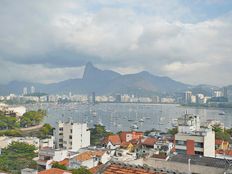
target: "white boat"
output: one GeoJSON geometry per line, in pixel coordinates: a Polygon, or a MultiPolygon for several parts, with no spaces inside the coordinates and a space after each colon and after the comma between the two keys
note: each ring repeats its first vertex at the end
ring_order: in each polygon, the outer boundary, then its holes
{"type": "Polygon", "coordinates": [[[218,115],[225,115],[225,114],[224,110],[223,112],[219,112],[218,115]]]}
{"type": "Polygon", "coordinates": [[[138,129],[138,126],[135,124],[134,124],[129,128],[134,129],[138,129]]]}
{"type": "Polygon", "coordinates": [[[140,122],[144,122],[143,118],[142,118],[138,121],[140,122]]]}

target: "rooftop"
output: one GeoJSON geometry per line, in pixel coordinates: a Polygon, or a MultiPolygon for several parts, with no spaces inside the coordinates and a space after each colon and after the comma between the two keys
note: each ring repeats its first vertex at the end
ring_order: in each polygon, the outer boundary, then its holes
{"type": "Polygon", "coordinates": [[[45,170],[38,173],[39,174],[71,174],[71,172],[59,169],[55,168],[50,168],[52,169],[45,170]]]}
{"type": "Polygon", "coordinates": [[[177,171],[173,171],[165,169],[158,169],[150,167],[145,166],[131,165],[123,163],[117,162],[108,162],[108,163],[100,168],[97,172],[97,174],[168,174],[166,173],[173,174],[181,174],[177,171]]]}
{"type": "Polygon", "coordinates": [[[179,155],[175,155],[169,158],[169,161],[184,163],[186,163],[187,164],[189,159],[191,159],[191,165],[197,165],[213,167],[220,168],[225,168],[230,166],[231,163],[232,165],[232,160],[218,159],[219,158],[206,157],[195,155],[189,155],[177,154],[179,155]]]}
{"type": "Polygon", "coordinates": [[[78,155],[77,155],[76,159],[79,161],[85,161],[90,159],[94,157],[100,157],[106,152],[104,151],[87,151],[82,153],[78,155]]]}
{"type": "Polygon", "coordinates": [[[120,145],[121,144],[121,140],[119,135],[110,135],[104,139],[104,143],[106,144],[110,141],[112,144],[116,145],[120,145]]]}

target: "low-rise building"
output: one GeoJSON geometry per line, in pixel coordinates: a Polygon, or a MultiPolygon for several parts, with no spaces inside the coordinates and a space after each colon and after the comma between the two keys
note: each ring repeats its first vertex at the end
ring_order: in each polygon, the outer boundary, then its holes
{"type": "Polygon", "coordinates": [[[122,143],[119,135],[110,135],[107,137],[105,137],[102,143],[102,144],[105,148],[113,150],[119,148],[121,144],[122,143]]]}
{"type": "Polygon", "coordinates": [[[41,168],[45,169],[49,169],[51,168],[54,161],[58,162],[62,161],[70,155],[67,154],[69,154],[67,150],[58,150],[57,148],[57,150],[49,148],[43,148],[45,149],[40,149],[38,154],[38,158],[35,159],[35,161],[37,161],[38,166],[41,168]]]}

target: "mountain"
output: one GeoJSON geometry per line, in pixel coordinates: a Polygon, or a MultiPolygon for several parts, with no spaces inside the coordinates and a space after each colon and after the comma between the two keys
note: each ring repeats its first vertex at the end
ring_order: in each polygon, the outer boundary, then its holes
{"type": "Polygon", "coordinates": [[[165,93],[172,94],[176,92],[186,91],[188,89],[192,87],[192,86],[173,80],[168,77],[156,76],[146,71],[143,71],[139,73],[122,75],[116,72],[109,70],[102,70],[97,68],[91,63],[87,63],[84,72],[83,77],[79,79],[71,79],[63,81],[57,83],[47,84],[35,83],[15,81],[8,83],[10,84],[0,86],[0,95],[5,95],[10,93],[14,93],[18,94],[22,93],[22,88],[27,87],[34,86],[38,92],[43,92],[51,94],[62,93],[66,93],[70,92],[75,93],[89,94],[94,91],[98,94],[107,94],[124,93],[141,95],[152,94],[163,94],[165,93]]]}

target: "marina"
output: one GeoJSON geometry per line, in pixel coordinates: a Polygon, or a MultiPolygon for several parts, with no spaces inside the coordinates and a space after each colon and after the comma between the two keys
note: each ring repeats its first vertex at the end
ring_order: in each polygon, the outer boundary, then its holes
{"type": "Polygon", "coordinates": [[[113,132],[117,132],[121,130],[129,130],[134,129],[138,130],[143,131],[154,129],[165,131],[170,128],[175,127],[175,119],[187,112],[193,114],[198,115],[203,122],[207,120],[212,119],[217,120],[223,123],[227,127],[232,127],[232,109],[215,109],[203,108],[183,107],[179,105],[173,104],[138,104],[108,103],[92,105],[85,104],[71,103],[65,104],[45,103],[41,103],[43,104],[25,105],[29,109],[46,109],[48,114],[44,121],[46,123],[53,125],[59,120],[63,120],[65,121],[71,118],[75,121],[88,123],[88,127],[92,127],[96,124],[104,125],[106,129],[113,132]]]}

